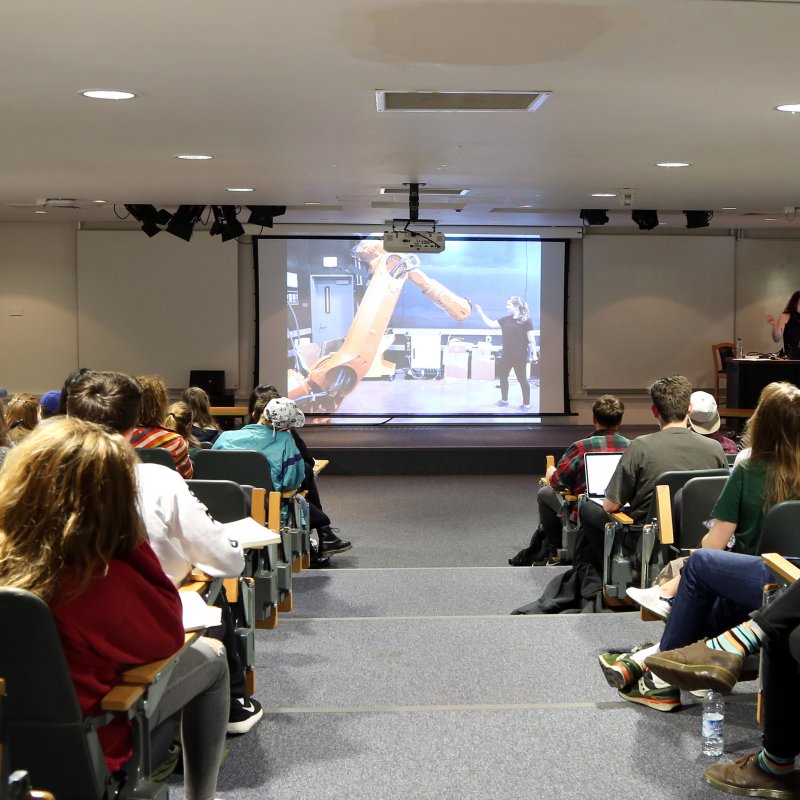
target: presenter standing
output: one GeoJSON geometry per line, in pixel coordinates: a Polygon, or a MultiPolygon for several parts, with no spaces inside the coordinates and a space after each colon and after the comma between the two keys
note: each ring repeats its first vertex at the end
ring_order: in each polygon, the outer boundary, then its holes
{"type": "Polygon", "coordinates": [[[793,293],[783,312],[777,318],[772,315],[767,315],[766,320],[772,327],[772,340],[777,343],[783,338],[783,350],[786,355],[791,349],[800,347],[800,290],[793,293]]]}
{"type": "Polygon", "coordinates": [[[501,399],[497,401],[496,406],[508,406],[509,380],[509,372],[513,369],[522,390],[522,404],[519,409],[525,411],[530,410],[530,387],[527,376],[527,362],[534,360],[535,350],[535,336],[527,305],[519,296],[511,296],[506,303],[507,315],[497,320],[491,320],[477,303],[475,308],[486,326],[493,328],[499,328],[502,333],[502,356],[498,363],[497,368],[501,391],[501,399]]]}

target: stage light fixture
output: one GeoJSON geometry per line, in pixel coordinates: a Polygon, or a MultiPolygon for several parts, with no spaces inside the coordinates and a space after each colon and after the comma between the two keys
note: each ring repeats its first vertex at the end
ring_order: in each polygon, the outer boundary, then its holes
{"type": "Polygon", "coordinates": [[[633,210],[631,216],[632,220],[637,224],[640,230],[651,230],[659,225],[657,211],[653,210],[633,210]]]}
{"type": "Polygon", "coordinates": [[[607,214],[607,210],[595,209],[581,209],[580,213],[580,217],[583,221],[585,226],[602,226],[609,222],[609,218],[607,214]]]}
{"type": "Polygon", "coordinates": [[[125,204],[124,206],[129,213],[138,221],[142,223],[141,229],[151,238],[160,232],[162,227],[170,221],[171,215],[165,209],[157,210],[153,205],[139,204],[125,204]]]}
{"type": "Polygon", "coordinates": [[[713,217],[713,211],[691,210],[684,210],[683,213],[685,214],[687,222],[686,229],[704,228],[709,226],[710,221],[713,217]]]}
{"type": "Polygon", "coordinates": [[[194,227],[200,220],[205,207],[204,205],[180,205],[169,221],[166,227],[166,231],[188,242],[191,239],[194,227]]]}
{"type": "Polygon", "coordinates": [[[286,206],[252,206],[248,205],[247,207],[251,212],[248,220],[248,224],[252,224],[260,226],[273,227],[273,217],[285,214],[286,210],[286,206]]]}
{"type": "Polygon", "coordinates": [[[212,206],[212,211],[215,221],[210,230],[210,236],[221,235],[222,241],[225,242],[245,234],[244,228],[238,220],[235,206],[212,206]]]}

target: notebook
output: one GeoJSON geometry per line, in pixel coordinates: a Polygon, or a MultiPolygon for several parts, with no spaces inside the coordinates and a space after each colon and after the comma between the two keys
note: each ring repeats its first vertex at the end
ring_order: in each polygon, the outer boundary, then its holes
{"type": "Polygon", "coordinates": [[[586,480],[586,491],[588,499],[601,505],[605,496],[606,488],[623,454],[619,452],[589,452],[584,455],[584,464],[586,480]]]}

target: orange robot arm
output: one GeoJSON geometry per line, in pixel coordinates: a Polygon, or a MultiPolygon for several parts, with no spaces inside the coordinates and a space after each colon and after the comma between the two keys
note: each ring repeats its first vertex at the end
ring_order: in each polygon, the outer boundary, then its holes
{"type": "Polygon", "coordinates": [[[312,407],[318,404],[321,410],[332,411],[338,407],[345,396],[354,389],[370,368],[378,351],[382,338],[406,280],[410,281],[419,287],[424,295],[458,321],[466,320],[473,313],[470,301],[456,295],[439,282],[430,278],[418,269],[419,259],[413,254],[404,258],[397,254],[387,254],[376,242],[365,242],[356,249],[355,254],[369,265],[372,277],[343,343],[337,352],[323,356],[311,365],[306,379],[296,373],[289,388],[289,397],[312,407]]]}

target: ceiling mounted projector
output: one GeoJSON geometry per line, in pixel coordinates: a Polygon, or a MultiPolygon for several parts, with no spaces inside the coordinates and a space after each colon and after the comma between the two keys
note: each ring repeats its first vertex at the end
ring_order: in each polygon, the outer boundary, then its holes
{"type": "Polygon", "coordinates": [[[384,249],[388,252],[400,253],[405,252],[425,252],[437,253],[445,251],[445,234],[433,231],[424,231],[418,232],[407,230],[385,232],[383,242],[384,249]]]}

